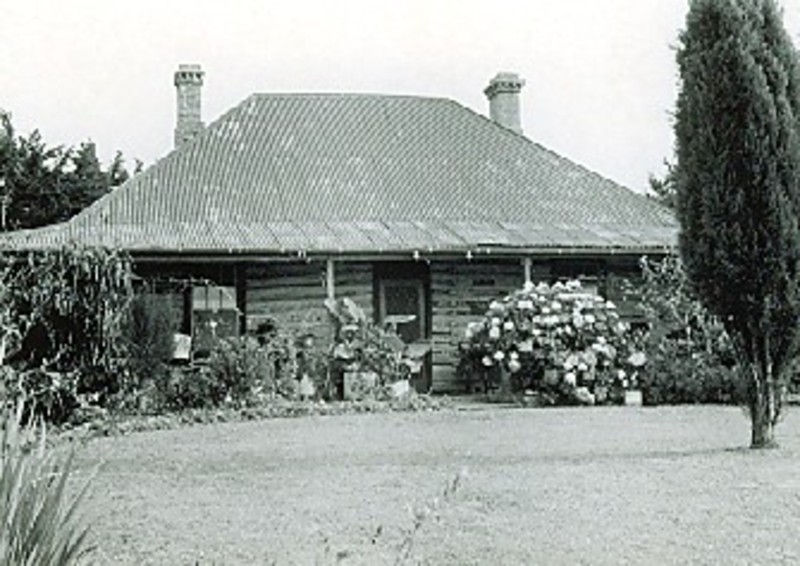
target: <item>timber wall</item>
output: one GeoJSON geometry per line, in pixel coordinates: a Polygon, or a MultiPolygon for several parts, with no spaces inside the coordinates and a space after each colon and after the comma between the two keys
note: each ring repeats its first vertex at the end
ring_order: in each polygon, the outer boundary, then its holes
{"type": "MultiPolygon", "coordinates": [[[[433,390],[437,392],[464,390],[456,374],[459,357],[459,343],[464,340],[466,326],[469,322],[481,320],[492,300],[499,299],[524,285],[524,268],[520,259],[503,261],[474,261],[432,262],[430,267],[431,281],[433,360],[433,390]]],[[[540,280],[549,276],[549,267],[534,264],[532,272],[533,281],[540,280]]]]}
{"type": "MultiPolygon", "coordinates": [[[[280,263],[248,266],[246,270],[245,302],[246,327],[248,332],[254,332],[260,324],[270,319],[274,320],[281,328],[293,333],[313,335],[327,345],[332,335],[332,329],[324,302],[327,296],[326,283],[326,266],[324,262],[311,262],[299,264],[280,263]]],[[[372,289],[372,266],[364,263],[337,262],[335,266],[335,289],[337,298],[349,297],[359,305],[370,320],[373,314],[372,289]]]]}
{"type": "MultiPolygon", "coordinates": [[[[463,391],[457,372],[459,357],[459,344],[464,340],[466,327],[469,322],[481,320],[492,300],[501,298],[524,285],[524,268],[520,259],[432,261],[430,265],[430,304],[432,355],[432,388],[434,392],[463,391]]],[[[328,346],[332,337],[332,329],[324,302],[327,296],[325,262],[250,265],[246,269],[245,300],[246,327],[248,331],[255,331],[260,323],[272,318],[281,328],[293,333],[314,335],[321,346],[328,346]]],[[[626,302],[616,285],[610,284],[621,277],[635,276],[638,271],[635,260],[621,259],[584,265],[562,260],[533,260],[531,275],[533,283],[568,277],[588,277],[588,283],[621,306],[626,302]]],[[[337,298],[349,297],[362,308],[369,319],[373,320],[373,265],[369,263],[335,262],[335,292],[337,298]]]]}

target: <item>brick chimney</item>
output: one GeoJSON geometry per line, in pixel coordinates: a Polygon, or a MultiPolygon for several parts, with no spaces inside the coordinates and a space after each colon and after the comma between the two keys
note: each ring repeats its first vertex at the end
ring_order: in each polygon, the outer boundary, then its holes
{"type": "Polygon", "coordinates": [[[489,100],[491,119],[500,125],[522,135],[520,105],[519,93],[526,82],[516,74],[508,72],[499,72],[490,82],[484,93],[489,100]]]}
{"type": "Polygon", "coordinates": [[[181,64],[174,75],[174,81],[177,91],[177,121],[175,131],[174,143],[176,148],[190,140],[200,132],[204,127],[201,117],[201,91],[204,73],[199,65],[193,64],[181,64]]]}

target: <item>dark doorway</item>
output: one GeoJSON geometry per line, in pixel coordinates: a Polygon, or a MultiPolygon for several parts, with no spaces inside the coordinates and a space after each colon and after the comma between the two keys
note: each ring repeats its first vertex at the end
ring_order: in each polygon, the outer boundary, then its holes
{"type": "Polygon", "coordinates": [[[393,320],[411,319],[396,324],[395,328],[399,336],[409,347],[411,353],[421,353],[422,369],[412,380],[412,386],[419,392],[428,392],[431,386],[430,321],[430,278],[427,264],[399,262],[376,265],[375,273],[376,320],[382,326],[393,320]]]}

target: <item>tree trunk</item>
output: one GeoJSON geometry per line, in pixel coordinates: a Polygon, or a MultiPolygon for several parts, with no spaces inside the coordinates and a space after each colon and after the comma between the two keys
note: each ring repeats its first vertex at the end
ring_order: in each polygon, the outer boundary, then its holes
{"type": "Polygon", "coordinates": [[[777,412],[778,400],[776,396],[779,392],[772,374],[772,368],[767,364],[766,371],[760,371],[753,367],[753,393],[750,401],[751,425],[751,449],[777,448],[777,443],[774,436],[774,429],[777,418],[777,412]]]}

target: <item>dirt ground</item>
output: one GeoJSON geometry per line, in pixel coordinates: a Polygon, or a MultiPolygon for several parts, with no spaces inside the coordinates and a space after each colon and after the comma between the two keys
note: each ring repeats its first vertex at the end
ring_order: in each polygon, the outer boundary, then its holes
{"type": "Polygon", "coordinates": [[[99,466],[86,511],[94,520],[92,564],[334,564],[392,564],[404,539],[413,542],[409,563],[450,564],[771,564],[800,562],[800,412],[790,413],[777,430],[781,449],[759,452],[748,451],[749,423],[741,409],[724,407],[519,409],[477,408],[462,411],[299,418],[209,425],[94,440],[80,450],[79,467],[84,474],[99,466]],[[439,510],[423,518],[416,534],[407,536],[414,523],[413,513],[439,499],[439,510]],[[443,488],[458,475],[461,484],[454,497],[442,500],[443,488]]]}

